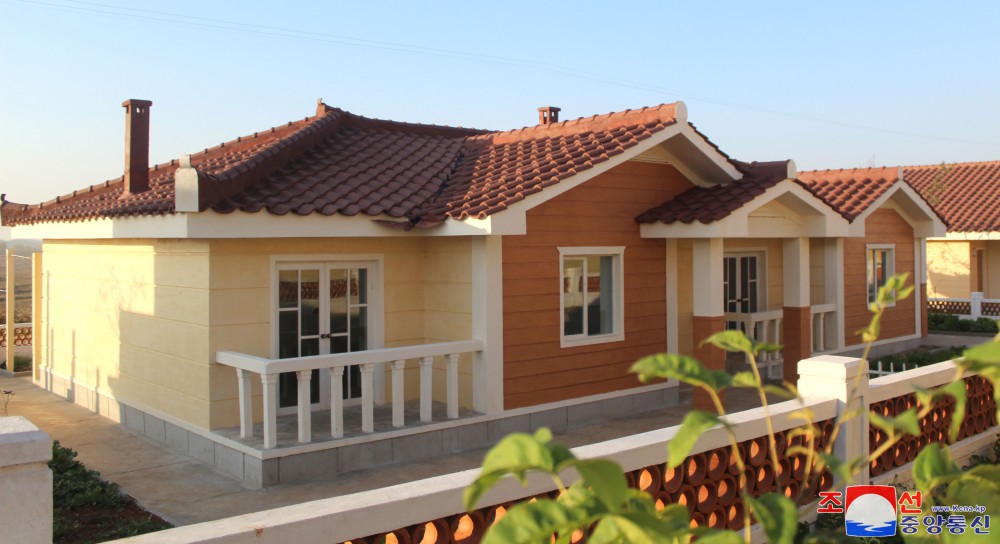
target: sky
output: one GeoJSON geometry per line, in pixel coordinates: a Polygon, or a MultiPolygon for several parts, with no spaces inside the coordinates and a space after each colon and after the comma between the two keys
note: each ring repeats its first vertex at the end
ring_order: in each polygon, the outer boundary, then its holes
{"type": "Polygon", "coordinates": [[[801,170],[1000,159],[1000,31],[1000,2],[586,2],[299,2],[0,0],[0,191],[14,202],[35,203],[122,175],[124,163],[124,99],[151,99],[151,162],[159,163],[314,113],[316,99],[367,117],[506,130],[537,123],[537,106],[560,106],[562,120],[682,100],[688,105],[689,120],[731,156],[744,161],[794,159],[801,170]]]}

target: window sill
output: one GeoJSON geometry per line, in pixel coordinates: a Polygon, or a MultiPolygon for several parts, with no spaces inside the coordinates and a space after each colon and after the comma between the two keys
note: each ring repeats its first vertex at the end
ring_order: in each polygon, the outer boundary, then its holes
{"type": "Polygon", "coordinates": [[[560,347],[565,348],[619,342],[624,340],[624,333],[613,333],[595,336],[565,337],[560,337],[560,347]]]}

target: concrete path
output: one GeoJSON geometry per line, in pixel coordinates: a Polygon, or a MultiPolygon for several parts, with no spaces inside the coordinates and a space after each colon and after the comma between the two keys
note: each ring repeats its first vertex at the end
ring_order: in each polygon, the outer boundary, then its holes
{"type": "MultiPolygon", "coordinates": [[[[216,472],[192,458],[172,451],[111,421],[33,385],[28,377],[0,377],[0,390],[12,390],[15,394],[8,406],[9,414],[26,417],[56,440],[79,453],[78,459],[91,469],[99,471],[105,479],[115,482],[146,509],[177,525],[186,525],[402,483],[480,466],[487,449],[471,451],[439,458],[382,467],[343,475],[334,480],[306,484],[280,485],[263,489],[247,489],[239,482],[216,472]]],[[[572,429],[557,436],[557,440],[570,446],[582,445],[678,424],[689,409],[687,400],[680,405],[656,412],[572,429]]],[[[730,410],[738,411],[759,405],[751,390],[729,391],[730,410]]]]}

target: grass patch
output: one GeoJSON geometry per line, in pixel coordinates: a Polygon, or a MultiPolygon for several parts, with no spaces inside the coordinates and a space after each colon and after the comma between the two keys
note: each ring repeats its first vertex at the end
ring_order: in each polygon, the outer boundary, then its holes
{"type": "Polygon", "coordinates": [[[996,334],[998,330],[997,320],[987,317],[981,317],[975,320],[969,319],[962,319],[956,315],[932,313],[928,315],[928,329],[932,331],[953,332],[971,332],[996,334]]]}
{"type": "Polygon", "coordinates": [[[29,371],[32,367],[32,358],[28,356],[19,355],[15,355],[13,359],[14,359],[14,372],[29,371]]]}
{"type": "Polygon", "coordinates": [[[945,348],[932,350],[920,349],[873,359],[868,363],[871,371],[878,370],[878,364],[881,360],[883,371],[891,371],[898,372],[918,368],[961,357],[966,348],[963,346],[954,346],[945,348]]]}
{"type": "Polygon", "coordinates": [[[83,464],[76,460],[77,454],[74,450],[62,447],[56,440],[53,444],[53,458],[49,465],[53,472],[53,542],[62,544],[77,543],[95,543],[153,532],[172,527],[160,518],[141,509],[132,498],[122,493],[118,485],[101,479],[97,471],[87,469],[83,464]]]}

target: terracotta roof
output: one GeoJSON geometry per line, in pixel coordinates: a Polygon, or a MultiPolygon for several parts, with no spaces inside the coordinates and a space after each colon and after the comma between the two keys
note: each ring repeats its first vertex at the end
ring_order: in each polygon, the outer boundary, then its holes
{"type": "Polygon", "coordinates": [[[811,171],[799,172],[797,178],[798,182],[849,221],[853,221],[887,191],[899,180],[899,169],[894,167],[866,168],[811,171]]]}
{"type": "Polygon", "coordinates": [[[744,178],[729,183],[707,187],[695,187],[687,190],[668,201],[639,215],[636,219],[639,223],[649,223],[660,222],[668,224],[676,222],[689,223],[696,221],[706,224],[723,219],[773,186],[787,178],[788,161],[768,162],[741,163],[736,166],[746,174],[744,178]]]}
{"type": "MultiPolygon", "coordinates": [[[[675,104],[626,111],[501,132],[415,124],[369,119],[321,104],[316,116],[215,147],[192,156],[192,165],[200,172],[200,209],[226,213],[234,211],[307,214],[363,214],[404,219],[402,225],[434,224],[448,218],[485,217],[620,153],[677,121],[675,104]]],[[[1,208],[4,226],[174,212],[174,173],[177,167],[174,161],[151,169],[151,190],[122,200],[122,179],[112,180],[39,205],[25,205],[4,201],[1,208]]]]}
{"type": "Polygon", "coordinates": [[[916,189],[944,220],[949,226],[949,231],[958,232],[977,232],[1000,231],[1000,161],[935,165],[913,166],[904,167],[904,180],[916,189]]]}

